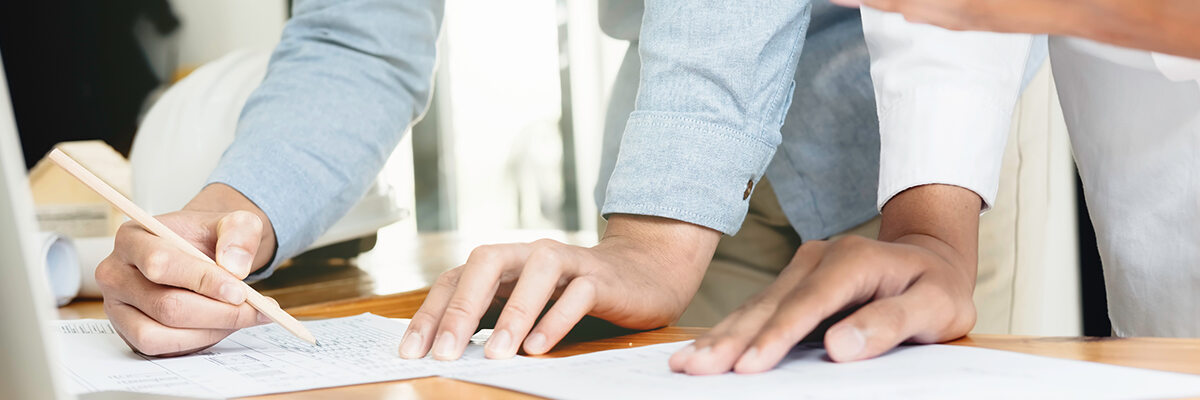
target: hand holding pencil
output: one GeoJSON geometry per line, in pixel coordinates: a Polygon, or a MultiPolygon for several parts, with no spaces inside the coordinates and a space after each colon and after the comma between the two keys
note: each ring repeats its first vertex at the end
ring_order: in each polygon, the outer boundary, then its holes
{"type": "Polygon", "coordinates": [[[183,210],[153,218],[56,148],[50,155],[50,159],[100,194],[133,220],[122,227],[117,235],[114,252],[97,267],[96,277],[105,298],[105,310],[118,332],[134,350],[150,355],[167,356],[186,354],[207,348],[238,329],[274,321],[305,341],[315,344],[315,338],[297,321],[279,308],[274,301],[259,294],[242,281],[252,270],[252,265],[265,263],[274,247],[274,238],[269,223],[253,203],[227,185],[209,185],[183,210]]]}

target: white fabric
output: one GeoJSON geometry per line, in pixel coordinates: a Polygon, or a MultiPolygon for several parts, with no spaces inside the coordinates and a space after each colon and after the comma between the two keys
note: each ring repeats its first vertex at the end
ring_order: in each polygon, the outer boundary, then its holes
{"type": "Polygon", "coordinates": [[[908,23],[901,15],[862,8],[863,28],[871,58],[871,75],[874,82],[880,120],[881,148],[878,208],[900,192],[915,186],[934,183],[960,186],[976,192],[984,201],[984,209],[989,209],[996,196],[1003,152],[1032,40],[1031,35],[1003,34],[980,32],[955,32],[927,25],[908,23]]]}
{"type": "MultiPolygon", "coordinates": [[[[1052,66],[1104,264],[1110,312],[1115,332],[1123,336],[1200,336],[1200,88],[1193,79],[1200,77],[1200,62],[1111,46],[1081,39],[1053,37],[1050,44],[1052,66]]],[[[908,187],[934,183],[954,184],[975,191],[988,203],[994,200],[999,161],[1028,46],[1028,36],[951,31],[906,22],[898,15],[863,9],[864,32],[870,49],[881,122],[881,165],[879,206],[908,187]]]]}

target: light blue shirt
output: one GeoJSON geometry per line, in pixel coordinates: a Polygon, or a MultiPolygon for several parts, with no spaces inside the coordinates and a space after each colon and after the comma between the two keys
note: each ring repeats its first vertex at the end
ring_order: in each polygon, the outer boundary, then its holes
{"type": "MultiPolygon", "coordinates": [[[[604,214],[625,213],[674,218],[734,235],[748,211],[745,192],[769,174],[786,215],[802,239],[822,239],[873,217],[879,152],[878,129],[858,11],[805,0],[747,2],[679,0],[653,1],[643,6],[640,0],[609,0],[601,3],[601,28],[614,37],[634,41],[636,54],[621,72],[640,84],[615,88],[609,130],[598,198],[604,214]]],[[[235,187],[265,211],[274,226],[278,244],[274,264],[300,252],[360,199],[411,122],[420,116],[428,103],[442,12],[442,1],[357,0],[299,0],[272,57],[266,78],[244,106],[236,138],[209,179],[235,187]]],[[[254,273],[250,279],[265,278],[273,268],[254,273]]]]}
{"type": "MultiPolygon", "coordinates": [[[[829,38],[813,58],[799,59],[809,28],[809,1],[729,2],[664,1],[647,3],[643,19],[640,0],[615,0],[601,6],[601,22],[608,34],[637,41],[643,63],[636,105],[629,116],[618,158],[608,151],[603,181],[611,170],[602,212],[652,215],[687,221],[733,235],[745,216],[748,202],[743,194],[769,172],[789,219],[805,239],[822,238],[874,216],[873,198],[878,145],[866,60],[855,11],[817,5],[829,18],[819,29],[829,38]],[[800,129],[782,140],[779,127],[785,122],[800,129]],[[800,109],[787,112],[795,95],[800,109]]],[[[278,244],[274,263],[249,279],[266,278],[278,262],[300,252],[359,200],[410,123],[426,109],[436,57],[434,48],[442,13],[441,1],[298,0],[263,82],[248,101],[240,119],[237,136],[209,180],[231,185],[257,204],[271,218],[278,244]]]]}
{"type": "MultiPolygon", "coordinates": [[[[811,2],[811,23],[801,15],[809,11],[804,2],[792,2],[782,9],[798,15],[771,21],[786,27],[774,34],[763,21],[756,22],[755,2],[732,6],[746,13],[702,12],[690,17],[680,32],[692,32],[690,25],[703,26],[720,19],[730,19],[742,35],[719,32],[685,43],[647,49],[647,40],[655,40],[650,27],[642,29],[642,0],[601,0],[601,27],[612,37],[631,41],[631,47],[618,74],[606,120],[603,157],[596,195],[598,204],[605,204],[604,212],[661,215],[700,224],[733,235],[744,218],[748,201],[743,198],[748,181],[767,176],[792,227],[803,240],[824,239],[875,217],[874,196],[877,184],[879,148],[878,127],[867,53],[858,10],[835,6],[824,0],[811,2]],[[665,74],[697,82],[670,88],[643,76],[642,91],[664,92],[654,100],[673,117],[687,112],[696,120],[717,120],[704,129],[680,126],[664,129],[647,126],[644,116],[627,124],[638,94],[639,72],[665,74]],[[682,69],[668,60],[693,52],[696,45],[715,47],[709,54],[743,46],[743,59],[698,60],[682,69]],[[784,95],[753,107],[738,107],[740,98],[785,87],[784,95]],[[629,157],[630,152],[659,143],[659,135],[682,134],[654,156],[629,157]],[[662,52],[656,65],[639,66],[639,30],[643,33],[641,53],[662,52]],[[693,193],[688,199],[655,190],[661,181],[693,193]],[[722,103],[722,107],[687,108],[697,95],[722,103]],[[763,64],[766,53],[774,53],[775,68],[756,70],[742,66],[763,64]],[[763,120],[762,126],[736,130],[737,120],[763,120]],[[666,176],[647,179],[639,171],[668,171],[666,176]],[[792,43],[775,43],[765,38],[787,34],[792,43]],[[618,148],[622,165],[610,186],[608,178],[616,168],[618,148]],[[689,175],[673,175],[675,169],[692,169],[689,175]],[[782,121],[767,117],[786,112],[782,121]],[[802,55],[785,55],[802,47],[802,55]],[[688,137],[705,137],[694,142],[688,137]]],[[[638,110],[649,109],[639,96],[638,110]]],[[[651,14],[645,18],[648,25],[658,20],[651,14]]]]}
{"type": "Polygon", "coordinates": [[[435,47],[443,15],[443,2],[435,0],[299,0],[294,3],[293,15],[272,55],[265,79],[247,101],[239,120],[235,140],[226,151],[208,181],[224,183],[240,191],[266,213],[274,228],[278,245],[272,265],[249,276],[251,281],[267,277],[279,262],[302,251],[360,200],[409,126],[426,110],[432,88],[432,77],[436,61],[435,47]]]}

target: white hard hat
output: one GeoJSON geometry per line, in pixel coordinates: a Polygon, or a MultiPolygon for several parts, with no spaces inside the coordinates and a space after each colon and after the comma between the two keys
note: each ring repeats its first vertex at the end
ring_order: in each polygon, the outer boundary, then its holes
{"type": "MultiPolygon", "coordinates": [[[[266,51],[235,51],[199,68],[168,89],[146,114],[135,137],[131,153],[132,184],[133,200],[154,215],[179,210],[203,187],[224,151],[233,141],[239,116],[245,102],[264,77],[270,54],[266,51]]],[[[410,217],[413,204],[411,141],[405,140],[389,161],[389,175],[397,172],[391,165],[408,162],[402,169],[408,176],[377,179],[362,199],[310,247],[316,247],[373,234],[382,227],[410,217]]]]}

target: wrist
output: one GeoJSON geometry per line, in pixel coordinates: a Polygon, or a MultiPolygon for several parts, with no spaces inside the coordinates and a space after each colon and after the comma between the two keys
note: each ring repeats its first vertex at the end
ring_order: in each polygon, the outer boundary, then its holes
{"type": "Polygon", "coordinates": [[[659,265],[692,267],[686,269],[697,270],[702,274],[711,260],[721,236],[720,232],[701,226],[673,219],[650,216],[626,214],[615,214],[609,217],[609,222],[597,248],[621,247],[652,258],[659,265]]]}
{"type": "Polygon", "coordinates": [[[971,190],[951,185],[931,184],[911,188],[894,196],[883,208],[879,240],[919,246],[933,252],[951,264],[969,269],[973,277],[977,258],[979,213],[983,204],[981,198],[971,190]]]}
{"type": "Polygon", "coordinates": [[[183,207],[183,211],[214,212],[227,213],[235,211],[248,211],[259,217],[263,225],[259,244],[252,267],[252,271],[262,267],[272,260],[277,246],[275,232],[272,224],[266,213],[252,201],[236,189],[223,183],[212,183],[203,188],[196,196],[183,207]]]}

